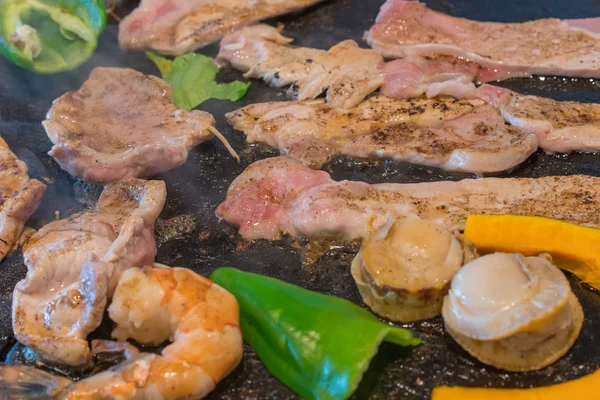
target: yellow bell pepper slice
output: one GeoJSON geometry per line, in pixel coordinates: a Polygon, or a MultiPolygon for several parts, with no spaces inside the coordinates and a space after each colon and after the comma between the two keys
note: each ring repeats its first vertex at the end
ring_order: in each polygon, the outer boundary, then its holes
{"type": "Polygon", "coordinates": [[[525,255],[536,255],[549,252],[557,266],[572,273],[584,282],[600,291],[600,229],[590,228],[566,222],[541,217],[508,215],[471,215],[467,218],[464,234],[465,238],[472,242],[481,253],[502,252],[521,253],[525,255]]]}
{"type": "Polygon", "coordinates": [[[577,399],[598,399],[600,396],[597,389],[600,388],[600,369],[593,373],[574,380],[558,384],[543,387],[523,389],[502,389],[480,388],[452,387],[444,386],[433,389],[431,400],[554,400],[577,399]]]}

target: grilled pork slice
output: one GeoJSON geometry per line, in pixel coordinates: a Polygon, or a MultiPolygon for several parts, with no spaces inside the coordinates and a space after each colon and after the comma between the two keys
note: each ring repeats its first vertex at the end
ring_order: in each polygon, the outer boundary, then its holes
{"type": "Polygon", "coordinates": [[[175,168],[185,162],[190,149],[212,138],[213,134],[221,135],[214,129],[215,119],[208,113],[201,111],[187,111],[178,109],[174,104],[172,88],[157,77],[142,74],[132,69],[108,68],[96,68],[78,91],[69,92],[55,100],[43,124],[48,136],[54,145],[49,153],[67,172],[90,183],[103,184],[112,183],[127,178],[146,177],[175,168]]]}
{"type": "Polygon", "coordinates": [[[523,95],[510,90],[489,85],[482,85],[475,92],[475,96],[493,104],[510,124],[524,128],[536,134],[541,148],[550,153],[563,153],[575,150],[587,152],[593,152],[600,151],[600,104],[590,104],[568,101],[557,101],[543,97],[523,95]]]}
{"type": "Polygon", "coordinates": [[[574,102],[558,101],[542,97],[522,95],[506,89],[486,84],[476,88],[473,81],[480,79],[476,65],[465,61],[442,56],[428,59],[395,60],[384,65],[385,82],[381,89],[385,95],[396,98],[411,98],[424,94],[428,97],[447,95],[462,99],[481,99],[491,104],[501,112],[507,123],[524,129],[537,135],[540,147],[547,152],[592,151],[600,151],[600,105],[574,102]]]}
{"type": "Polygon", "coordinates": [[[26,278],[16,285],[13,296],[13,329],[17,340],[30,347],[49,360],[74,366],[84,366],[90,362],[91,355],[86,336],[100,325],[107,300],[111,297],[122,272],[129,268],[141,267],[153,263],[156,252],[154,237],[154,223],[162,209],[166,198],[165,182],[131,179],[106,187],[99,199],[95,210],[51,223],[41,229],[28,240],[23,249],[24,261],[28,269],[26,278]]]}
{"type": "Polygon", "coordinates": [[[29,178],[26,164],[18,159],[5,142],[0,136],[0,260],[4,259],[15,247],[21,236],[26,222],[38,207],[46,188],[44,184],[37,180],[29,178]]]}
{"type": "Polygon", "coordinates": [[[447,55],[466,59],[478,64],[487,71],[481,71],[485,81],[505,79],[520,76],[527,76],[532,74],[598,78],[600,73],[600,18],[577,20],[544,19],[520,23],[479,22],[450,16],[428,9],[425,5],[416,1],[404,0],[388,0],[382,7],[375,24],[366,35],[366,39],[373,49],[390,58],[402,58],[413,56],[447,55]]]}
{"type": "Polygon", "coordinates": [[[239,228],[240,235],[248,239],[276,239],[285,234],[295,237],[352,240],[363,239],[368,235],[367,222],[374,218],[372,226],[376,229],[386,224],[389,217],[404,218],[421,218],[434,221],[451,230],[463,228],[467,216],[474,213],[532,215],[549,217],[581,224],[600,226],[600,216],[597,211],[600,204],[600,178],[580,175],[537,178],[485,178],[452,182],[448,181],[410,184],[369,184],[362,182],[344,181],[336,182],[324,171],[313,170],[288,157],[277,157],[259,161],[249,166],[229,187],[226,200],[217,208],[216,215],[239,228]]]}
{"type": "Polygon", "coordinates": [[[260,20],[292,12],[316,4],[322,0],[162,0],[142,0],[139,6],[120,23],[119,30],[119,44],[122,49],[135,50],[142,50],[151,49],[166,54],[177,55],[196,50],[220,39],[226,34],[245,25],[249,25],[260,20]]]}
{"type": "Polygon", "coordinates": [[[473,98],[473,92],[476,88],[474,81],[485,81],[480,74],[480,69],[476,64],[453,57],[445,56],[437,56],[435,57],[416,57],[396,60],[385,63],[383,67],[384,77],[384,83],[381,88],[381,92],[387,96],[396,98],[407,99],[425,95],[430,98],[440,95],[447,95],[459,98],[473,98]]]}
{"type": "Polygon", "coordinates": [[[228,121],[236,129],[244,132],[249,142],[263,142],[313,168],[319,168],[337,154],[366,158],[381,158],[443,168],[447,170],[469,172],[477,174],[503,171],[516,167],[538,149],[536,136],[528,130],[507,125],[501,115],[490,105],[480,100],[458,100],[450,98],[399,100],[381,96],[373,96],[357,106],[348,110],[334,107],[321,100],[253,104],[227,114],[228,121]]]}
{"type": "Polygon", "coordinates": [[[280,88],[293,84],[307,76],[314,61],[327,52],[324,50],[301,47],[293,47],[287,46],[294,40],[284,36],[275,28],[269,25],[259,24],[243,28],[227,35],[220,41],[220,51],[216,58],[217,63],[230,64],[236,69],[245,73],[243,77],[261,79],[271,86],[280,88]]]}
{"type": "Polygon", "coordinates": [[[235,68],[245,72],[246,77],[259,78],[271,85],[277,87],[293,85],[288,92],[289,97],[299,100],[314,99],[327,90],[327,101],[334,107],[350,108],[356,105],[383,84],[384,78],[382,69],[383,59],[379,54],[371,50],[362,49],[353,41],[349,40],[341,42],[327,51],[308,48],[294,48],[287,46],[292,40],[281,35],[275,28],[265,25],[255,25],[227,35],[221,42],[221,49],[216,59],[222,63],[228,62],[235,68]]]}

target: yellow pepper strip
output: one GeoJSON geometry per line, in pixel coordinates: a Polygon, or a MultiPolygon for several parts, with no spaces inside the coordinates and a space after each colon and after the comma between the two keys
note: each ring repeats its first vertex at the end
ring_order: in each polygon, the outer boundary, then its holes
{"type": "Polygon", "coordinates": [[[571,381],[543,387],[523,389],[502,389],[480,388],[451,387],[445,386],[439,387],[434,389],[432,395],[431,400],[554,400],[577,399],[586,399],[591,400],[600,398],[598,391],[600,387],[600,369],[591,374],[571,381]]]}
{"type": "Polygon", "coordinates": [[[470,215],[467,220],[464,233],[465,238],[472,242],[481,253],[502,252],[521,253],[525,255],[536,255],[549,252],[557,266],[572,273],[584,282],[595,288],[600,290],[600,229],[591,228],[552,219],[532,216],[498,215],[470,215]]]}

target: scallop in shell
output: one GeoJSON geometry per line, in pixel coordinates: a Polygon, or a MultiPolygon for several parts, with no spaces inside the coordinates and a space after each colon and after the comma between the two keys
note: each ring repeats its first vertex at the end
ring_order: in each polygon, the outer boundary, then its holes
{"type": "Polygon", "coordinates": [[[519,254],[495,253],[479,258],[465,265],[453,278],[449,292],[444,301],[442,313],[447,331],[461,347],[483,363],[509,371],[528,371],[541,369],[563,356],[573,345],[581,330],[583,321],[582,307],[573,293],[565,276],[552,262],[550,256],[525,257],[519,254]]]}
{"type": "Polygon", "coordinates": [[[460,242],[454,235],[433,222],[419,219],[392,221],[382,228],[374,232],[364,241],[360,251],[353,261],[351,271],[363,301],[377,314],[394,321],[407,322],[431,318],[440,314],[443,298],[447,291],[453,276],[463,264],[465,253],[460,242]]]}

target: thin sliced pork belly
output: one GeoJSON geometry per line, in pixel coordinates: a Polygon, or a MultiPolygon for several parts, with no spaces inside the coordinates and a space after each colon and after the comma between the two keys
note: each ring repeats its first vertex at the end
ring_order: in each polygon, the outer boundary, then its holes
{"type": "Polygon", "coordinates": [[[327,51],[318,49],[287,46],[294,40],[284,36],[275,28],[269,25],[260,24],[241,29],[225,36],[220,43],[220,51],[216,58],[217,62],[223,64],[229,63],[236,69],[245,73],[243,77],[261,79],[271,86],[282,87],[290,85],[306,77],[310,71],[311,65],[316,59],[323,55],[327,51]]]}
{"type": "Polygon", "coordinates": [[[493,104],[511,125],[521,127],[537,135],[540,147],[548,153],[564,153],[572,151],[595,152],[600,150],[600,104],[590,104],[567,101],[556,101],[551,99],[535,96],[522,95],[510,90],[489,85],[483,85],[475,91],[477,97],[493,104]]]}
{"type": "Polygon", "coordinates": [[[366,39],[372,48],[389,58],[403,58],[415,56],[425,56],[444,55],[457,57],[476,63],[487,70],[480,73],[483,81],[498,80],[534,74],[600,78],[600,18],[577,20],[544,19],[519,23],[480,22],[449,16],[429,9],[423,4],[416,1],[404,0],[388,0],[382,7],[375,24],[366,35],[366,39]]]}
{"type": "Polygon", "coordinates": [[[0,261],[12,251],[21,237],[26,222],[37,209],[42,199],[47,186],[37,180],[29,178],[26,164],[20,160],[16,156],[10,149],[5,141],[0,136],[0,261]]]}
{"type": "Polygon", "coordinates": [[[147,177],[178,167],[187,160],[189,150],[213,137],[215,121],[211,114],[201,111],[186,111],[175,107],[172,88],[159,78],[128,69],[99,67],[94,69],[89,78],[78,91],[69,92],[54,101],[43,124],[48,136],[54,145],[49,153],[63,169],[89,183],[102,184],[113,183],[126,178],[147,177]]]}
{"type": "Polygon", "coordinates": [[[308,7],[323,0],[168,0],[142,0],[139,6],[123,19],[119,26],[119,45],[122,49],[131,50],[146,50],[151,49],[164,54],[179,55],[196,50],[220,39],[226,34],[243,26],[252,24],[260,20],[288,13],[308,7]]]}
{"type": "Polygon", "coordinates": [[[245,72],[245,77],[262,79],[271,86],[280,87],[292,85],[287,95],[298,100],[314,99],[326,91],[328,103],[335,107],[349,108],[358,104],[368,95],[379,88],[384,82],[382,67],[384,59],[373,50],[359,48],[354,41],[348,40],[337,44],[327,51],[302,47],[296,48],[287,46],[292,41],[281,35],[275,28],[265,25],[255,25],[227,35],[221,42],[221,48],[216,60],[221,63],[229,63],[235,68],[245,72]]]}
{"type": "Polygon", "coordinates": [[[413,98],[424,94],[429,98],[441,95],[446,95],[461,99],[481,99],[493,105],[511,125],[523,128],[537,135],[540,148],[550,153],[562,153],[572,151],[594,152],[600,150],[600,105],[554,100],[537,96],[522,95],[510,90],[486,84],[476,88],[473,81],[478,80],[478,68],[475,64],[443,56],[442,57],[395,60],[384,65],[385,82],[381,89],[384,94],[394,98],[413,98]]]}
{"type": "Polygon", "coordinates": [[[374,218],[372,226],[376,229],[385,224],[390,217],[405,218],[421,218],[434,221],[450,229],[462,229],[468,215],[477,213],[500,214],[535,215],[595,226],[600,226],[600,214],[596,211],[600,205],[600,178],[580,175],[536,178],[487,178],[412,184],[369,184],[362,182],[346,181],[336,182],[325,172],[310,169],[287,157],[277,157],[259,161],[249,166],[230,186],[225,200],[216,211],[217,216],[238,227],[240,234],[247,239],[278,239],[283,233],[298,238],[355,240],[364,239],[368,234],[367,222],[374,218]]]}
{"type": "Polygon", "coordinates": [[[28,270],[26,278],[16,285],[13,294],[13,329],[17,340],[31,348],[50,361],[76,366],[86,366],[91,360],[91,353],[86,337],[99,326],[107,304],[122,273],[129,268],[139,268],[153,263],[156,252],[154,237],[154,224],[165,203],[166,191],[164,182],[131,179],[106,187],[99,198],[96,209],[47,224],[29,239],[23,247],[23,257],[28,270]]]}
{"type": "Polygon", "coordinates": [[[253,104],[227,114],[228,121],[235,129],[245,132],[248,142],[263,142],[313,168],[319,168],[338,154],[364,158],[382,158],[442,168],[451,171],[458,171],[479,174],[503,171],[514,168],[537,150],[537,140],[535,135],[527,130],[507,125],[501,115],[490,105],[480,100],[458,100],[450,98],[399,100],[381,96],[372,96],[354,108],[348,109],[336,108],[322,100],[253,104]]]}
{"type": "Polygon", "coordinates": [[[425,95],[430,98],[440,95],[447,95],[461,99],[472,97],[472,93],[476,89],[474,82],[479,80],[479,66],[453,57],[443,56],[423,58],[401,59],[385,63],[383,67],[384,75],[384,83],[380,89],[383,94],[390,97],[402,99],[408,99],[425,95]]]}

